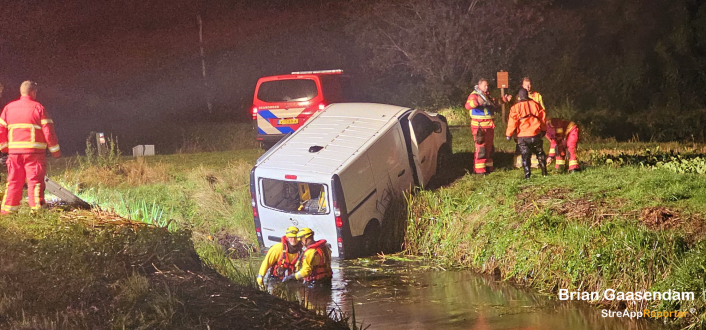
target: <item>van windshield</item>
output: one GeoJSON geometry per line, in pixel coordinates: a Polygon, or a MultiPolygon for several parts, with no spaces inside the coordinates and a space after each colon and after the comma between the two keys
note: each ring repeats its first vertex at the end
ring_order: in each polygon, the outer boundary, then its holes
{"type": "Polygon", "coordinates": [[[327,197],[327,186],[322,184],[291,181],[285,181],[265,178],[261,178],[261,182],[263,201],[265,206],[282,211],[294,213],[315,214],[324,214],[328,213],[327,197]]]}
{"type": "Polygon", "coordinates": [[[263,82],[260,86],[258,91],[257,98],[262,101],[274,103],[275,102],[299,102],[311,100],[318,95],[318,90],[315,81],[311,79],[288,79],[286,80],[279,80],[263,82]]]}

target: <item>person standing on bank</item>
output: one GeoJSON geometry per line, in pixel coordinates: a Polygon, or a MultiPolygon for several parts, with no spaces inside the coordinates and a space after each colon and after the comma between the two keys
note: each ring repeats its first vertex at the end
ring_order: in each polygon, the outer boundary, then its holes
{"type": "MultiPolygon", "coordinates": [[[[499,104],[491,97],[490,98],[488,81],[482,77],[474,87],[474,91],[468,96],[465,108],[470,111],[471,123],[471,128],[475,144],[474,165],[474,173],[479,174],[488,174],[493,171],[494,133],[494,127],[493,114],[499,104]]],[[[503,102],[509,102],[511,99],[511,95],[505,95],[503,102]]]]}
{"type": "Polygon", "coordinates": [[[535,154],[543,176],[547,176],[546,160],[543,148],[543,141],[546,131],[546,113],[543,107],[535,101],[529,98],[527,89],[521,88],[517,94],[518,101],[510,110],[507,129],[506,130],[506,139],[509,141],[514,133],[517,132],[518,144],[521,153],[522,163],[525,179],[529,179],[531,175],[531,154],[535,154]]]}
{"type": "Polygon", "coordinates": [[[529,77],[524,77],[522,83],[522,87],[528,91],[528,97],[538,103],[539,103],[542,108],[546,110],[546,108],[543,102],[543,100],[542,96],[539,92],[535,91],[532,90],[532,88],[531,81],[529,77]]]}
{"type": "Polygon", "coordinates": [[[44,197],[46,168],[46,150],[48,149],[53,157],[58,158],[61,154],[52,119],[48,115],[42,105],[36,101],[37,91],[37,83],[30,81],[26,81],[21,84],[20,90],[21,98],[6,105],[0,115],[0,152],[9,153],[7,163],[8,173],[7,188],[0,210],[0,214],[8,214],[18,210],[22,198],[23,186],[27,182],[29,204],[32,210],[40,209],[45,203],[44,197]]]}

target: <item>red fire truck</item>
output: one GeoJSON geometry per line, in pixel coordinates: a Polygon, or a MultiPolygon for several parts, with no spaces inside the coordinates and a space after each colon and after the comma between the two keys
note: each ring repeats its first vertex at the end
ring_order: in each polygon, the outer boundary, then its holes
{"type": "Polygon", "coordinates": [[[287,75],[269,76],[260,78],[257,83],[253,100],[252,110],[252,118],[257,129],[257,139],[265,150],[270,148],[287,134],[292,133],[304,124],[315,112],[323,110],[328,104],[340,102],[352,101],[343,94],[346,89],[348,80],[341,70],[324,70],[320,71],[313,71],[293,72],[287,75]]]}

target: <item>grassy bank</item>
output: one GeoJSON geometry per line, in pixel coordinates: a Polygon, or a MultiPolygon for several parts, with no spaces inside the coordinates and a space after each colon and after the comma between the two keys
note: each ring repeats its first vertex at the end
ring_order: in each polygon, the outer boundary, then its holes
{"type": "Polygon", "coordinates": [[[283,300],[255,289],[253,268],[257,266],[235,260],[255,252],[252,220],[249,207],[248,176],[251,165],[262,151],[255,149],[224,152],[180,154],[135,159],[126,157],[89,163],[84,159],[67,158],[51,161],[49,175],[88,201],[101,207],[92,211],[63,211],[57,208],[31,215],[26,207],[17,215],[0,218],[0,329],[217,329],[242,328],[303,329],[348,329],[347,320],[339,313],[333,313],[334,321],[323,311],[308,310],[298,303],[283,300]]]}
{"type": "Polygon", "coordinates": [[[172,228],[183,228],[191,230],[198,250],[208,249],[209,242],[218,242],[243,257],[253,250],[255,242],[248,187],[249,181],[249,171],[262,150],[255,149],[243,150],[223,152],[165,155],[138,159],[125,157],[115,164],[108,166],[72,166],[61,172],[58,166],[55,179],[79,194],[85,200],[116,212],[129,218],[172,228]]]}
{"type": "Polygon", "coordinates": [[[55,209],[31,215],[23,211],[16,215],[0,217],[0,328],[9,329],[228,329],[235,328],[310,329],[348,329],[345,321],[335,322],[294,302],[287,302],[248,286],[239,285],[222,276],[202,262],[195,250],[188,230],[169,230],[123,219],[112,213],[96,211],[63,212],[55,209]]]}
{"type": "MultiPolygon", "coordinates": [[[[580,145],[579,156],[585,171],[571,175],[534,176],[530,181],[520,180],[521,173],[510,166],[515,148],[514,142],[504,140],[503,127],[499,123],[496,133],[495,173],[483,177],[467,175],[472,167],[473,140],[468,128],[454,129],[454,164],[440,179],[435,190],[423,191],[411,196],[405,245],[406,252],[430,257],[445,265],[466,268],[495,275],[553,294],[560,288],[576,291],[600,291],[610,288],[621,291],[693,291],[698,299],[688,302],[640,302],[598,301],[594,303],[617,309],[695,310],[688,318],[677,320],[680,325],[704,326],[706,317],[704,296],[706,269],[705,249],[706,179],[703,175],[684,173],[654,161],[642,162],[647,152],[671,150],[693,154],[706,152],[704,145],[637,141],[619,143],[612,139],[585,138],[580,145]]],[[[109,166],[82,166],[76,161],[55,163],[52,168],[53,177],[75,190],[85,199],[133,219],[168,227],[172,230],[187,229],[191,231],[196,252],[206,264],[237,283],[251,286],[254,277],[240,270],[223,254],[243,258],[256,250],[248,192],[249,170],[261,151],[253,148],[235,151],[157,156],[138,160],[125,158],[109,166]]]]}
{"type": "MultiPolygon", "coordinates": [[[[703,146],[682,144],[618,143],[611,141],[595,141],[581,145],[579,156],[587,170],[576,174],[559,174],[542,178],[536,169],[531,181],[522,180],[520,171],[509,167],[514,145],[503,141],[497,144],[495,163],[501,169],[488,176],[463,175],[472,160],[471,136],[463,129],[455,133],[456,168],[451,184],[434,191],[422,191],[410,197],[408,228],[405,245],[407,252],[427,256],[445,265],[471,269],[527,285],[554,295],[559,288],[574,291],[602,291],[609,288],[619,291],[689,291],[695,293],[696,301],[596,301],[592,303],[617,309],[696,311],[687,318],[675,320],[679,325],[698,328],[706,325],[706,301],[704,297],[706,270],[706,177],[698,174],[681,174],[676,167],[641,165],[640,160],[651,159],[647,151],[676,149],[689,153],[699,162],[703,156],[692,154],[703,150],[703,146]]],[[[689,163],[680,167],[694,169],[699,167],[689,163]]]]}

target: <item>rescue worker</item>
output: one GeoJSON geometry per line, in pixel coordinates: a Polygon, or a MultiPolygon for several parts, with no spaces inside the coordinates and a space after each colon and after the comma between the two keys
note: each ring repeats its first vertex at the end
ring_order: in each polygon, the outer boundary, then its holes
{"type": "Polygon", "coordinates": [[[576,151],[579,139],[579,128],[574,122],[557,118],[551,118],[547,123],[547,127],[546,136],[550,142],[549,156],[548,163],[554,158],[556,162],[555,167],[558,170],[563,170],[566,164],[566,153],[568,148],[569,156],[569,173],[576,172],[579,168],[579,163],[576,151]]]}
{"type": "Polygon", "coordinates": [[[301,228],[296,237],[301,239],[304,246],[304,252],[302,257],[299,262],[296,273],[285,277],[282,282],[293,280],[304,280],[304,283],[312,284],[330,281],[332,277],[331,260],[331,251],[326,241],[322,239],[317,242],[314,238],[314,232],[309,228],[301,228]]]}
{"type": "Polygon", "coordinates": [[[518,144],[521,154],[525,180],[531,177],[531,157],[534,152],[543,176],[547,176],[546,160],[543,148],[543,138],[546,132],[546,113],[540,104],[529,98],[527,89],[521,88],[517,94],[518,101],[510,110],[506,135],[507,140],[510,140],[513,134],[517,131],[518,144]]]}
{"type": "Polygon", "coordinates": [[[27,182],[29,205],[34,210],[40,209],[45,203],[44,197],[46,168],[45,152],[48,148],[53,157],[57,158],[61,156],[60,147],[54,129],[52,120],[48,115],[42,105],[36,101],[37,91],[37,83],[30,81],[26,81],[21,84],[20,90],[21,98],[6,105],[0,115],[0,152],[9,153],[7,164],[8,171],[7,188],[0,210],[0,214],[6,214],[16,211],[19,207],[25,182],[27,182]]]}
{"type": "MultiPolygon", "coordinates": [[[[468,96],[465,108],[470,111],[471,123],[471,128],[475,144],[474,165],[474,173],[479,174],[488,174],[493,171],[494,129],[493,113],[498,105],[494,99],[490,97],[488,81],[482,77],[474,87],[474,91],[468,96]]],[[[510,102],[511,96],[506,94],[502,102],[510,102]]]]}
{"type": "Polygon", "coordinates": [[[287,229],[285,234],[282,238],[280,243],[276,243],[271,247],[262,263],[257,276],[257,282],[260,286],[264,285],[263,280],[269,270],[270,276],[280,280],[289,275],[294,274],[296,268],[296,264],[301,257],[302,253],[302,244],[296,236],[299,231],[297,227],[292,226],[287,229]]]}
{"type": "Polygon", "coordinates": [[[522,87],[528,91],[528,97],[541,105],[541,107],[545,109],[546,111],[546,108],[543,102],[542,96],[539,92],[533,91],[532,92],[531,85],[531,81],[529,77],[524,77],[522,83],[522,87]]]}

